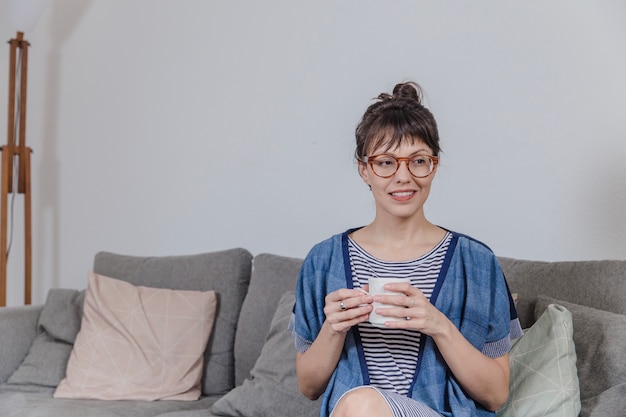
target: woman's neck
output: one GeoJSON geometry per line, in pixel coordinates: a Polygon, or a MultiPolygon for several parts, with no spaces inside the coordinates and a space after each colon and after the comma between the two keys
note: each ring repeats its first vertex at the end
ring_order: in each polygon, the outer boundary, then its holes
{"type": "Polygon", "coordinates": [[[354,232],[351,236],[356,242],[373,256],[383,260],[394,261],[412,260],[432,250],[445,236],[446,231],[431,223],[424,218],[419,221],[415,219],[408,221],[402,221],[397,218],[393,221],[385,221],[377,216],[372,223],[354,232]]]}

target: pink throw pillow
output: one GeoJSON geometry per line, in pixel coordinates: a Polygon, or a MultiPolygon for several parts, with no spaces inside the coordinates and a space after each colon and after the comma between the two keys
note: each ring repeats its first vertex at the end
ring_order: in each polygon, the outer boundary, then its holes
{"type": "Polygon", "coordinates": [[[85,297],[83,319],[68,364],[65,378],[61,381],[54,394],[54,398],[72,398],[110,400],[197,400],[201,393],[200,388],[203,366],[203,354],[214,324],[217,301],[215,291],[188,291],[135,286],[129,283],[90,272],[88,286],[85,297]]]}

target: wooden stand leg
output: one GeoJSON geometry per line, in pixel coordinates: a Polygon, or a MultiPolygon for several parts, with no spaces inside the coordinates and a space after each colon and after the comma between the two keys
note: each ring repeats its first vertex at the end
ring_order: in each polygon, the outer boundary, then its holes
{"type": "Polygon", "coordinates": [[[32,282],[32,271],[31,267],[32,263],[31,221],[31,195],[30,156],[31,152],[30,148],[26,148],[23,154],[22,163],[25,167],[24,186],[24,194],[25,198],[24,203],[25,252],[24,254],[25,260],[24,302],[26,305],[31,304],[32,282]]]}
{"type": "Polygon", "coordinates": [[[9,165],[10,153],[6,147],[2,147],[2,154],[1,192],[0,203],[0,208],[1,212],[0,219],[1,223],[0,240],[0,307],[6,306],[7,272],[7,212],[8,204],[9,165]]]}

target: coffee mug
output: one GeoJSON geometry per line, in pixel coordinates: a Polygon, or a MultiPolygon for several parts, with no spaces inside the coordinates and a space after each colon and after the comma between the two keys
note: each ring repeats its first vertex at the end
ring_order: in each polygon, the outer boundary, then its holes
{"type": "MultiPolygon", "coordinates": [[[[369,287],[369,294],[373,296],[385,294],[383,295],[404,294],[398,292],[386,290],[384,289],[384,285],[390,283],[410,283],[410,278],[386,278],[370,277],[368,281],[369,287]]],[[[386,321],[401,321],[406,319],[399,317],[381,316],[374,311],[378,308],[397,308],[397,305],[384,304],[377,302],[373,302],[373,310],[370,314],[369,319],[370,323],[377,326],[383,326],[386,321]]]]}

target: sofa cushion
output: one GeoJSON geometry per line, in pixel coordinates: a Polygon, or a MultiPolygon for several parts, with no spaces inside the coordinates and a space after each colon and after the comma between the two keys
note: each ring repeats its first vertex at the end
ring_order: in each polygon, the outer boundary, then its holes
{"type": "Polygon", "coordinates": [[[288,291],[280,299],[275,313],[271,321],[271,326],[260,356],[251,371],[251,375],[239,386],[213,404],[211,410],[212,414],[233,417],[291,417],[296,416],[315,417],[319,414],[320,401],[311,401],[299,392],[295,368],[296,353],[293,336],[288,327],[295,301],[295,291],[288,291]]]}
{"type": "Polygon", "coordinates": [[[294,290],[302,263],[301,259],[292,258],[268,254],[259,254],[254,258],[252,274],[248,291],[241,310],[235,341],[235,381],[238,386],[249,376],[250,372],[261,352],[269,329],[270,323],[282,294],[288,290],[294,290]]]}
{"type": "Polygon", "coordinates": [[[65,289],[50,289],[38,321],[38,333],[22,363],[7,381],[7,385],[25,390],[36,390],[33,386],[56,387],[65,375],[66,367],[73,344],[80,327],[84,295],[84,291],[65,289]]]}
{"type": "Polygon", "coordinates": [[[497,413],[498,417],[524,417],[577,416],[580,410],[580,402],[579,385],[576,367],[576,352],[572,337],[573,329],[571,315],[563,306],[551,304],[545,310],[541,316],[530,329],[526,329],[525,335],[515,341],[510,353],[511,378],[509,400],[497,413]]]}
{"type": "Polygon", "coordinates": [[[6,335],[0,338],[0,376],[0,381],[3,385],[20,365],[24,359],[29,349],[37,335],[37,325],[43,305],[28,305],[24,306],[15,306],[5,307],[0,309],[0,335],[6,335]],[[5,337],[10,334],[12,337],[5,337]]]}
{"type": "Polygon", "coordinates": [[[24,360],[17,370],[13,373],[7,382],[5,386],[15,389],[27,391],[38,391],[37,386],[44,387],[55,388],[65,376],[66,368],[72,349],[72,344],[56,340],[52,338],[45,332],[40,332],[33,342],[24,360]]]}
{"type": "Polygon", "coordinates": [[[250,277],[252,255],[246,249],[232,249],[223,251],[192,255],[153,257],[126,256],[101,251],[95,256],[94,272],[126,281],[133,284],[159,288],[206,291],[213,290],[217,293],[217,308],[215,324],[204,355],[204,379],[202,383],[202,391],[204,395],[224,394],[234,387],[234,339],[241,306],[248,288],[250,277]]]}
{"type": "Polygon", "coordinates": [[[620,314],[626,314],[626,303],[624,303],[624,294],[626,294],[626,280],[623,275],[626,268],[626,260],[573,261],[547,262],[498,257],[499,261],[511,290],[519,294],[519,299],[517,305],[520,321],[524,328],[529,327],[534,321],[534,310],[536,299],[540,294],[556,298],[560,300],[591,307],[620,314]]]}
{"type": "Polygon", "coordinates": [[[193,416],[208,416],[208,410],[217,397],[203,397],[197,401],[137,401],[125,400],[105,401],[97,400],[53,399],[49,392],[26,393],[0,390],[0,417],[154,417],[166,415],[173,417],[187,416],[189,412],[193,416]],[[190,411],[185,410],[196,410],[196,412],[190,411]]]}
{"type": "Polygon", "coordinates": [[[577,365],[580,384],[582,407],[581,416],[596,415],[606,415],[596,411],[604,408],[624,411],[626,403],[623,394],[626,388],[626,357],[625,353],[626,339],[626,315],[616,314],[554,299],[550,297],[539,296],[536,306],[536,311],[538,315],[548,304],[555,303],[562,305],[571,312],[574,330],[574,339],[578,360],[577,365]]]}
{"type": "Polygon", "coordinates": [[[216,307],[216,296],[214,291],[177,290],[139,286],[90,272],[81,328],[74,344],[67,368],[66,378],[62,380],[54,394],[54,398],[73,398],[111,400],[197,400],[200,396],[200,384],[202,375],[203,353],[213,326],[216,307]]]}

